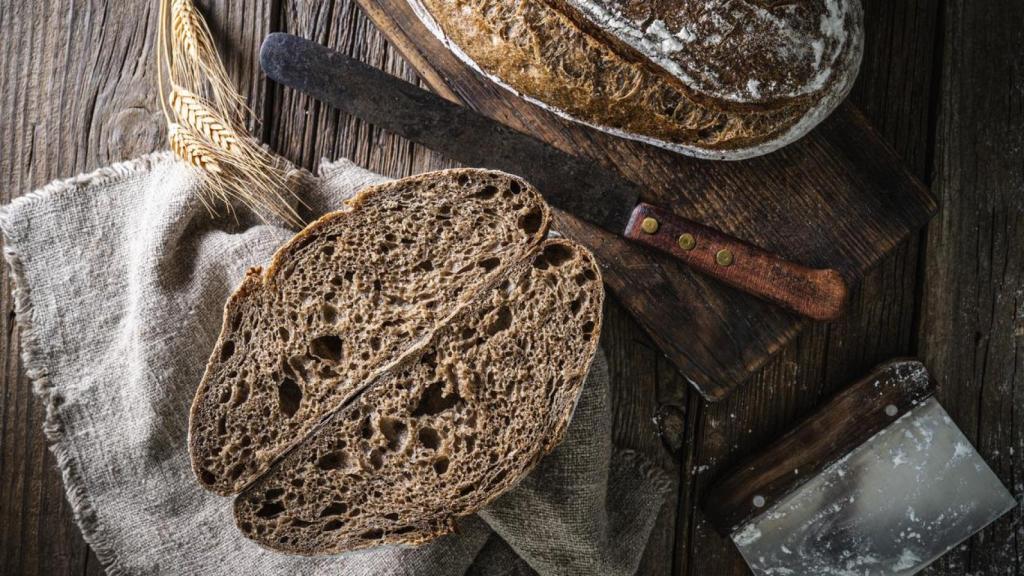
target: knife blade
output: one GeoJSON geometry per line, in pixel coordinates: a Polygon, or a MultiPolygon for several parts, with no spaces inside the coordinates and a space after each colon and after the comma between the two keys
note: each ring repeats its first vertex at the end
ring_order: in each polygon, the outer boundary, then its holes
{"type": "Polygon", "coordinates": [[[284,33],[269,34],[261,48],[261,66],[269,78],[398,135],[446,155],[464,165],[500,170],[525,178],[539,190],[549,204],[611,232],[667,254],[720,281],[812,319],[828,321],[841,315],[849,293],[843,276],[834,269],[816,269],[797,264],[711,228],[680,217],[667,210],[640,201],[640,188],[620,175],[589,160],[565,152],[485,116],[307,39],[284,33]]]}

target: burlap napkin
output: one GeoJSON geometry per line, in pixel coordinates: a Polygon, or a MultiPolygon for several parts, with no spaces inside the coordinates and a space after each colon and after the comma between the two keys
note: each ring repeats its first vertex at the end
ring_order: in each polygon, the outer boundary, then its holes
{"type": "MultiPolygon", "coordinates": [[[[194,196],[195,174],[166,154],[157,154],[52,185],[16,200],[0,212],[6,259],[14,272],[16,309],[26,370],[47,405],[47,430],[74,512],[84,536],[111,574],[248,574],[444,575],[571,574],[629,575],[635,572],[669,483],[637,453],[612,450],[609,426],[607,366],[602,356],[596,360],[566,442],[515,489],[482,514],[462,520],[460,532],[418,549],[384,548],[349,555],[313,559],[284,556],[263,549],[243,538],[233,525],[231,501],[200,490],[189,468],[186,448],[187,410],[220,326],[223,302],[250,266],[265,264],[275,249],[293,235],[287,228],[210,216],[194,196]]],[[[324,167],[305,197],[314,213],[332,210],[359,188],[383,179],[344,161],[324,167]]]]}

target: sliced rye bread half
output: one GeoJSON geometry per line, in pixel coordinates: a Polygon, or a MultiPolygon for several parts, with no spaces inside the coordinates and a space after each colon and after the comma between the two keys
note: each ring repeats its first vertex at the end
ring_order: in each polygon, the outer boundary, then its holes
{"type": "Polygon", "coordinates": [[[370,187],[348,202],[350,209],[325,216],[305,229],[276,253],[266,272],[252,269],[226,305],[222,330],[192,404],[188,442],[194,473],[205,488],[221,495],[236,494],[270,467],[275,460],[308,435],[315,425],[358,393],[376,375],[415,350],[482,288],[501,278],[536,249],[548,233],[549,211],[538,192],[520,179],[498,172],[466,169],[438,172],[370,187]]]}
{"type": "Polygon", "coordinates": [[[424,346],[375,378],[359,396],[333,414],[304,441],[244,491],[235,501],[236,523],[246,536],[269,548],[292,554],[331,554],[385,544],[417,545],[455,530],[455,519],[474,513],[520,481],[537,462],[560,442],[574,409],[597,346],[602,319],[603,287],[598,267],[588,250],[566,239],[547,241],[505,275],[477,293],[476,298],[432,334],[424,346]]]}

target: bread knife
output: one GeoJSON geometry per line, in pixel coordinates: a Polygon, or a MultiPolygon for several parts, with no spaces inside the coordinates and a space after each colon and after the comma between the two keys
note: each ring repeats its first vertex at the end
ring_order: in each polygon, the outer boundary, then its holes
{"type": "Polygon", "coordinates": [[[574,156],[485,116],[312,41],[291,34],[273,33],[266,38],[261,49],[261,66],[271,80],[304,93],[370,123],[439,152],[467,166],[496,169],[523,177],[536,187],[551,205],[635,242],[670,255],[697,270],[738,289],[815,320],[833,320],[845,309],[848,291],[844,278],[835,269],[816,269],[794,263],[711,228],[680,217],[667,210],[640,201],[639,186],[585,158],[574,156]]]}

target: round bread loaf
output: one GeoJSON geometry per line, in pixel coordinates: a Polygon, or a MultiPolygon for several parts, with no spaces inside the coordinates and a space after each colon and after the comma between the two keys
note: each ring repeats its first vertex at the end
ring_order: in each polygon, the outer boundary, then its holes
{"type": "Polygon", "coordinates": [[[765,154],[798,139],[831,113],[849,92],[859,67],[863,49],[863,14],[859,0],[407,0],[427,27],[464,61],[502,85],[560,115],[612,133],[702,158],[739,159],[765,154]]]}

